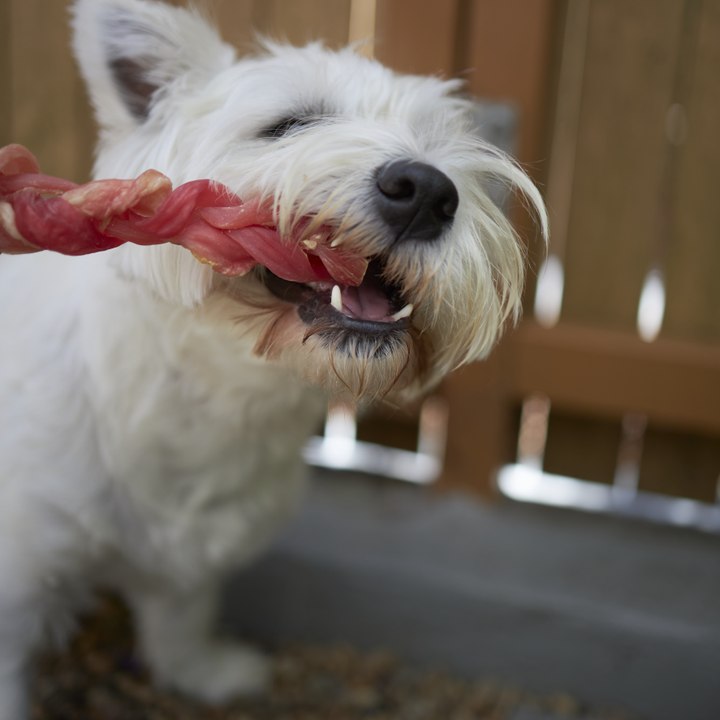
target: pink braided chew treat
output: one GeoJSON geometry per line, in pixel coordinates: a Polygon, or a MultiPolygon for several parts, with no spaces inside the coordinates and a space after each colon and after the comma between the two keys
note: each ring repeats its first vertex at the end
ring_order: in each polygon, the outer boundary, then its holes
{"type": "Polygon", "coordinates": [[[241,276],[260,264],[285,280],[304,283],[331,279],[343,285],[359,286],[367,267],[367,259],[330,246],[331,228],[323,225],[307,236],[308,221],[298,222],[291,238],[282,238],[274,225],[272,209],[254,199],[244,202],[222,184],[204,179],[186,183],[173,190],[171,180],[155,170],[147,170],[134,180],[98,180],[80,186],[69,181],[41,174],[36,158],[22,145],[10,145],[0,149],[0,253],[19,254],[50,250],[69,255],[81,255],[110,249],[127,242],[143,245],[153,245],[168,242],[186,247],[200,261],[227,276],[241,276]]]}

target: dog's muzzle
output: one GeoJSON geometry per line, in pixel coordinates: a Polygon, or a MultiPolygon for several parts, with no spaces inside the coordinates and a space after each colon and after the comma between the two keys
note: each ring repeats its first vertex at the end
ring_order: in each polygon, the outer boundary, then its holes
{"type": "MultiPolygon", "coordinates": [[[[387,253],[368,257],[369,263],[365,274],[358,286],[341,284],[331,278],[309,283],[288,282],[267,272],[262,276],[263,282],[273,295],[283,301],[297,306],[299,318],[306,326],[326,340],[336,342],[338,338],[366,338],[362,350],[382,348],[397,343],[410,328],[413,305],[407,300],[400,284],[387,278],[385,273],[387,253]]],[[[389,239],[392,246],[407,242],[433,243],[452,225],[459,202],[458,190],[448,176],[433,166],[413,160],[396,160],[383,166],[377,171],[374,198],[377,214],[388,230],[389,239]]]]}
{"type": "Polygon", "coordinates": [[[411,240],[430,242],[440,237],[443,231],[452,224],[458,205],[459,199],[456,187],[447,175],[431,165],[414,161],[401,160],[388,163],[379,170],[377,176],[377,192],[375,198],[376,206],[379,214],[393,235],[395,243],[411,240]]]}

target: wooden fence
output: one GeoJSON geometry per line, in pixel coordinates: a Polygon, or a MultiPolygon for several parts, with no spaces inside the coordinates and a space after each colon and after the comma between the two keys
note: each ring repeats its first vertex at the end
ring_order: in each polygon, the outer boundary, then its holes
{"type": "Polygon", "coordinates": [[[720,3],[697,0],[572,0],[555,4],[547,92],[545,144],[531,144],[523,161],[542,164],[553,229],[550,250],[564,265],[565,284],[559,325],[548,329],[534,323],[529,301],[524,324],[504,342],[486,365],[471,368],[446,383],[452,411],[445,484],[491,490],[488,480],[494,468],[513,457],[519,404],[531,393],[543,392],[552,402],[545,456],[545,471],[608,483],[613,481],[623,436],[622,420],[632,413],[646,420],[640,463],[639,488],[714,502],[720,470],[720,290],[716,281],[720,267],[720,206],[714,200],[720,143],[716,131],[720,101],[715,81],[720,70],[720,3]],[[643,284],[651,268],[664,275],[667,301],[661,335],[649,344],[638,337],[636,319],[643,284]]]}
{"type": "MultiPolygon", "coordinates": [[[[525,322],[503,341],[487,362],[458,372],[441,389],[450,403],[450,428],[446,469],[441,485],[492,493],[492,469],[514,457],[520,404],[529,393],[546,393],[552,404],[545,458],[547,471],[611,483],[622,437],[622,419],[630,412],[646,417],[639,486],[712,502],[720,469],[720,207],[717,197],[720,156],[720,91],[720,2],[712,0],[378,0],[217,0],[204,3],[216,17],[225,38],[243,50],[250,48],[254,31],[300,43],[320,37],[333,47],[346,43],[361,4],[374,16],[376,57],[399,71],[461,75],[474,95],[510,103],[520,112],[519,158],[548,193],[553,233],[550,250],[562,264],[565,282],[560,323],[544,328],[533,321],[534,274],[529,279],[525,322]],[[635,326],[638,304],[647,272],[654,267],[662,272],[668,297],[660,337],[650,344],[639,339],[635,326]]],[[[78,181],[88,180],[95,134],[85,94],[70,55],[66,0],[0,0],[0,145],[16,141],[33,149],[44,171],[78,181]]],[[[402,439],[411,422],[400,416],[378,415],[360,433],[402,439]]],[[[530,219],[517,207],[513,218],[526,238],[535,273],[543,256],[530,219]]]]}

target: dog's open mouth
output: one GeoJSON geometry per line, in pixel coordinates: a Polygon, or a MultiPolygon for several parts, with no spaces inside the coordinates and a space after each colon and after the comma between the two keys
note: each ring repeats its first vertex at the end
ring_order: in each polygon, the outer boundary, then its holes
{"type": "Polygon", "coordinates": [[[367,334],[385,333],[389,330],[402,330],[409,327],[412,305],[403,302],[401,289],[396,285],[385,280],[383,276],[384,265],[380,259],[370,261],[359,285],[348,285],[335,282],[333,278],[305,283],[287,281],[267,270],[262,275],[263,283],[278,299],[297,305],[299,317],[305,324],[310,325],[320,319],[339,328],[367,334]]]}
{"type": "Polygon", "coordinates": [[[234,242],[224,246],[222,258],[213,246],[214,268],[228,275],[243,275],[253,267],[270,292],[282,301],[297,305],[299,318],[308,326],[322,320],[323,325],[365,334],[377,334],[393,330],[403,330],[409,328],[412,305],[404,302],[401,288],[384,277],[384,264],[380,258],[369,259],[342,247],[335,237],[332,228],[324,225],[315,228],[307,217],[294,224],[290,238],[283,238],[274,223],[271,210],[251,201],[242,206],[230,210],[206,209],[200,215],[215,228],[223,230],[234,242]],[[230,259],[231,252],[239,255],[230,259]]]}

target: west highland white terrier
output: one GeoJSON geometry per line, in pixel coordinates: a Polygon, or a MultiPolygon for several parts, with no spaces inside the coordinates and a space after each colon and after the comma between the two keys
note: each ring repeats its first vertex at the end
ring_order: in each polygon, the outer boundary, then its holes
{"type": "Polygon", "coordinates": [[[48,636],[63,636],[94,585],[112,586],[123,593],[134,613],[141,650],[156,682],[210,702],[264,690],[271,675],[266,657],[245,645],[212,637],[213,614],[222,577],[257,556],[298,502],[303,484],[302,446],[322,419],[329,395],[364,403],[386,398],[399,403],[425,392],[455,367],[489,354],[505,323],[518,317],[524,271],[524,249],[503,213],[487,198],[487,180],[499,181],[520,191],[537,213],[543,234],[546,220],[539,193],[515,163],[477,137],[459,82],[396,74],[349,48],[333,53],[317,43],[300,49],[267,42],[256,56],[239,60],[199,13],[144,0],[79,0],[74,7],[74,48],[101,127],[96,178],[132,178],[153,167],[178,184],[204,177],[221,182],[245,202],[257,201],[272,209],[263,230],[282,248],[273,268],[292,263],[298,245],[312,249],[316,230],[324,227],[326,247],[362,260],[363,279],[349,280],[329,262],[315,280],[299,282],[259,266],[239,277],[226,277],[178,245],[124,246],[99,254],[71,258],[52,253],[0,258],[0,325],[4,339],[0,370],[0,720],[18,720],[27,716],[25,677],[32,652],[48,636]]]}

